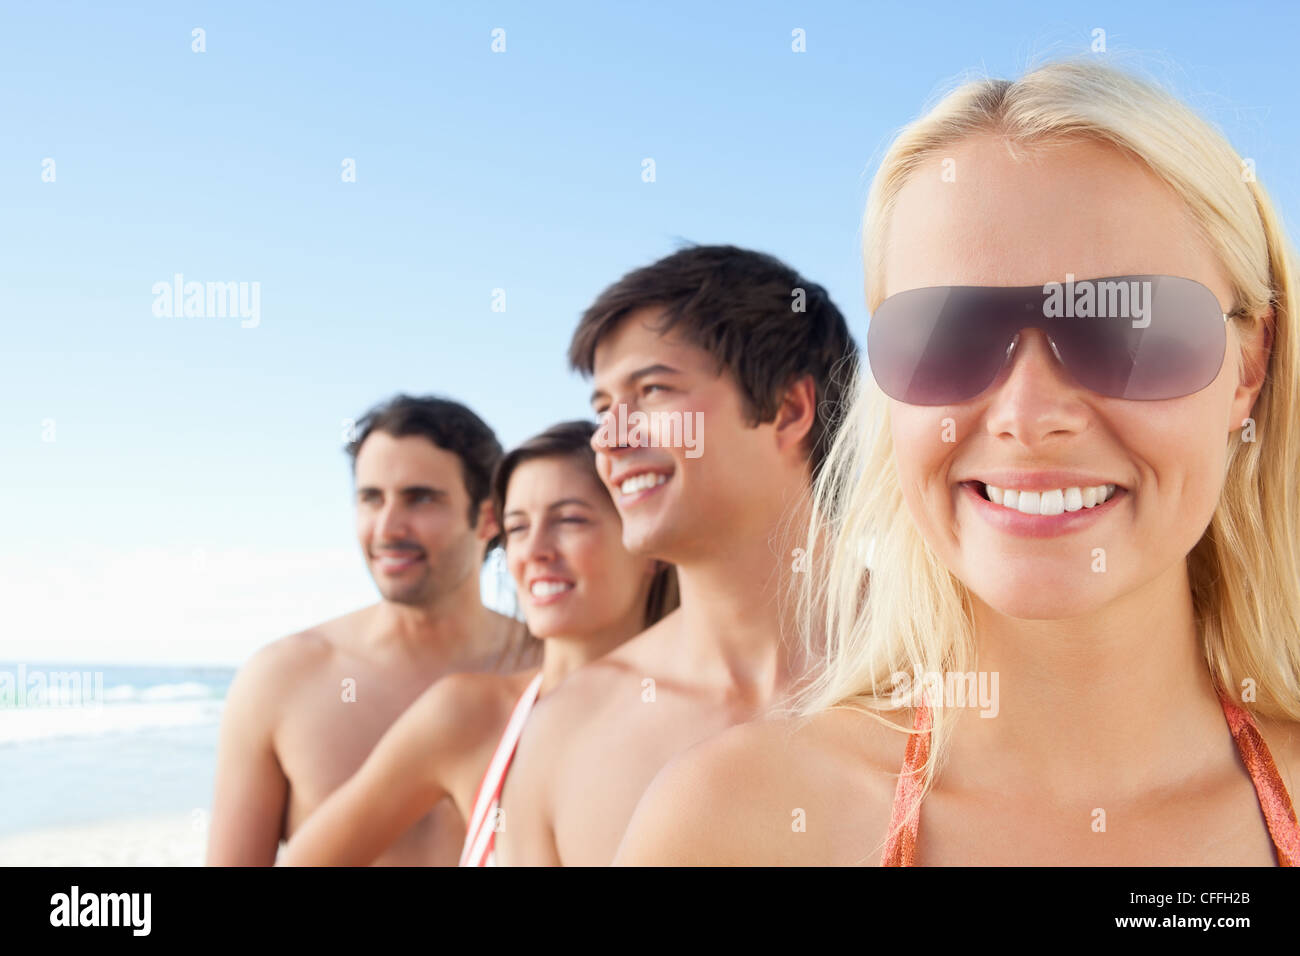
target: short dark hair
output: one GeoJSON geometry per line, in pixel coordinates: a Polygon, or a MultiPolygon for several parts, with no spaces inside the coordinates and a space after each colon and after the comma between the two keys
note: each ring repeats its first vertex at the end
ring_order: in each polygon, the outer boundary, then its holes
{"type": "Polygon", "coordinates": [[[356,425],[355,436],[345,447],[355,473],[356,460],[361,447],[369,436],[377,431],[397,437],[422,436],[438,447],[455,455],[460,459],[463,484],[470,500],[468,519],[471,527],[476,526],[480,507],[490,494],[491,476],[504,451],[491,428],[465,405],[437,396],[415,397],[399,394],[366,412],[356,425]]]}
{"type": "Polygon", "coordinates": [[[686,340],[712,354],[720,370],[729,369],[740,388],[744,410],[751,426],[774,420],[786,388],[805,375],[812,375],[816,392],[816,415],[806,443],[814,477],[818,473],[841,417],[845,386],[857,368],[858,350],[842,314],[823,287],[804,278],[792,268],[771,255],[726,245],[722,246],[690,246],[627,274],[603,291],[582,316],[570,344],[568,357],[571,368],[588,376],[593,375],[595,352],[599,342],[631,312],[646,307],[661,307],[665,312],[656,329],[661,335],[677,328],[686,340]]]}
{"type": "MultiPolygon", "coordinates": [[[[589,469],[593,480],[608,494],[608,490],[600,478],[591,441],[598,426],[590,421],[576,420],[558,424],[525,441],[504,455],[498,464],[492,479],[492,498],[500,531],[493,545],[504,545],[504,517],[506,497],[512,473],[524,462],[545,458],[570,458],[589,469]]],[[[644,627],[650,627],[679,605],[679,597],[675,567],[661,561],[652,581],[645,609],[644,627]]]]}

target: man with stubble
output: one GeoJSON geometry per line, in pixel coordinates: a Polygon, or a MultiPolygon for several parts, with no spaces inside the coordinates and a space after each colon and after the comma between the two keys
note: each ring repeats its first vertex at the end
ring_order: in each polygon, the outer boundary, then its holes
{"type": "MultiPolygon", "coordinates": [[[[519,623],[482,606],[479,573],[487,546],[498,530],[489,501],[490,475],[503,451],[490,428],[466,407],[446,399],[398,396],[364,415],[347,450],[353,461],[357,534],[366,562],[382,598],[379,602],[279,640],[259,650],[238,673],[227,694],[221,730],[207,862],[211,865],[272,865],[280,846],[318,805],[357,770],[388,727],[438,678],[450,672],[503,670],[517,665],[524,635],[519,623]]],[[[449,801],[444,801],[407,831],[376,863],[392,865],[455,865],[466,825],[449,801]]]]}

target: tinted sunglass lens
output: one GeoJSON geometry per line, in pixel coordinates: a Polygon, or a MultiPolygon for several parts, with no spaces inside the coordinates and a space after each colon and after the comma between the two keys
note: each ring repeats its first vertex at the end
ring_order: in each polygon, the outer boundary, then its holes
{"type": "Polygon", "coordinates": [[[1222,311],[1214,294],[1201,283],[1180,277],[1144,275],[1104,280],[1110,287],[1097,293],[1093,315],[1057,319],[1050,331],[1067,369],[1082,386],[1105,396],[1135,400],[1166,400],[1194,393],[1212,383],[1222,365],[1226,340],[1222,311]],[[1126,284],[1127,308],[1115,308],[1123,305],[1116,291],[1120,283],[1126,284]]]}
{"type": "Polygon", "coordinates": [[[868,356],[873,377],[888,396],[904,403],[918,405],[938,405],[962,402],[976,396],[991,384],[1005,360],[1011,337],[998,331],[996,311],[978,294],[987,290],[964,287],[933,287],[905,291],[889,297],[879,306],[868,327],[868,356]]]}

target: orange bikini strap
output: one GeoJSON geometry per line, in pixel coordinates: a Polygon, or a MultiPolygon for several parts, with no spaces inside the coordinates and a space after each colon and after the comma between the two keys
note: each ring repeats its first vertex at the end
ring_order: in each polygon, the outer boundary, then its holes
{"type": "Polygon", "coordinates": [[[889,833],[882,855],[880,866],[915,866],[921,794],[921,769],[928,758],[930,743],[930,716],[928,707],[921,705],[916,710],[913,732],[909,738],[892,808],[889,833]]]}
{"type": "MultiPolygon", "coordinates": [[[[1253,717],[1224,694],[1219,694],[1222,708],[1243,762],[1252,780],[1280,866],[1300,865],[1300,829],[1290,795],[1253,717]]],[[[913,731],[909,738],[892,808],[889,833],[881,858],[881,866],[915,866],[921,791],[920,770],[928,757],[930,721],[928,707],[917,707],[913,731]]]]}
{"type": "Polygon", "coordinates": [[[1226,718],[1242,759],[1253,782],[1269,833],[1275,846],[1278,864],[1282,866],[1295,866],[1300,863],[1300,829],[1288,790],[1277,769],[1270,752],[1251,714],[1221,693],[1220,698],[1226,718]]]}

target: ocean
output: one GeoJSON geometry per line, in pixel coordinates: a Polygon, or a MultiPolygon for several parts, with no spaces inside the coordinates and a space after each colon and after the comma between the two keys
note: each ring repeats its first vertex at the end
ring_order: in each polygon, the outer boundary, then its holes
{"type": "Polygon", "coordinates": [[[170,814],[207,814],[211,806],[219,722],[225,695],[236,669],[211,667],[20,663],[0,663],[0,838],[33,830],[170,814]]]}

